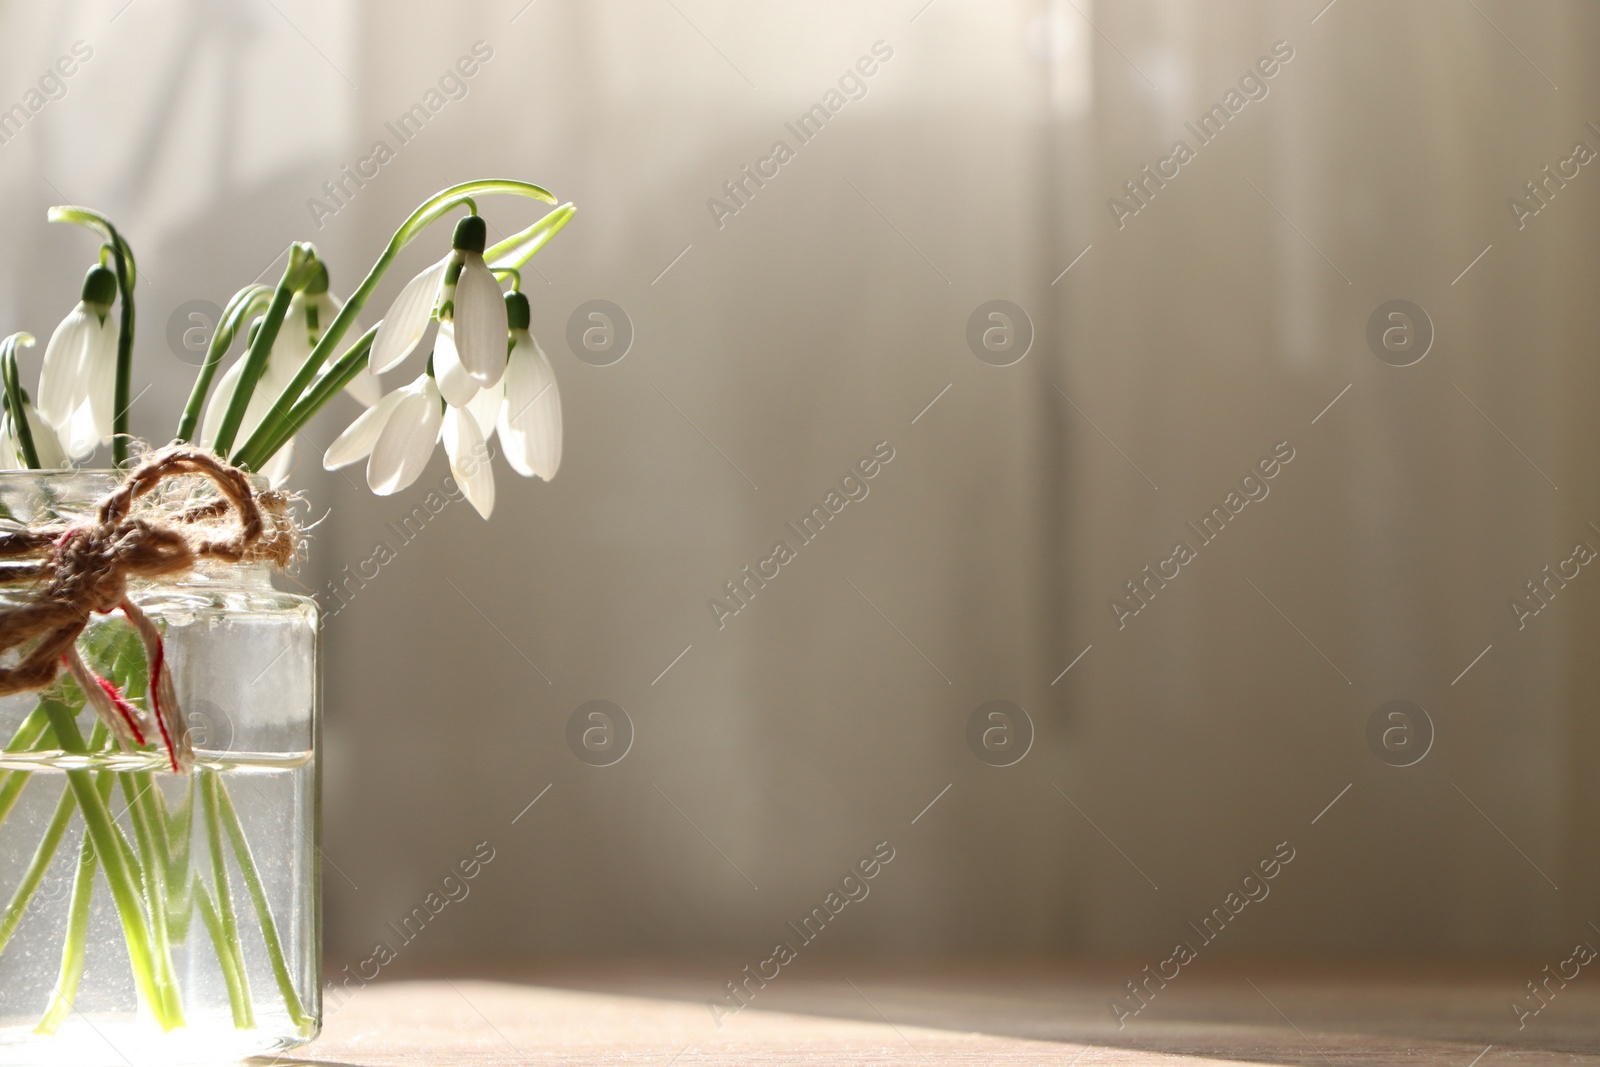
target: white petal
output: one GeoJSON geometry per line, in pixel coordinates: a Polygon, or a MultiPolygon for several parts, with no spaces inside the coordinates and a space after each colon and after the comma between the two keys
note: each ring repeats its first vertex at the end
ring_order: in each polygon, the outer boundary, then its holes
{"type": "Polygon", "coordinates": [[[274,454],[262,468],[260,473],[267,478],[272,489],[282,488],[295,467],[296,451],[293,437],[274,454]]]}
{"type": "Polygon", "coordinates": [[[527,434],[511,425],[512,413],[524,414],[532,408],[530,402],[535,395],[533,384],[532,342],[525,332],[519,330],[509,358],[503,385],[505,399],[497,415],[497,427],[503,456],[514,471],[525,477],[535,477],[527,434]]]}
{"type": "Polygon", "coordinates": [[[24,401],[23,408],[31,433],[35,450],[41,469],[59,469],[67,466],[68,462],[56,435],[31,404],[24,401]]]}
{"type": "Polygon", "coordinates": [[[48,342],[41,370],[38,403],[40,412],[52,426],[63,427],[83,398],[81,371],[84,356],[101,326],[96,315],[80,302],[58,325],[48,342]]]}
{"type": "Polygon", "coordinates": [[[377,404],[363,412],[329,447],[323,459],[324,470],[336,470],[365,458],[370,454],[385,423],[404,395],[404,390],[397,390],[381,398],[377,404]]]}
{"type": "Polygon", "coordinates": [[[471,414],[456,407],[449,407],[443,416],[442,437],[453,475],[468,500],[484,519],[489,519],[494,507],[494,484],[489,452],[476,420],[471,414]]]}
{"type": "Polygon", "coordinates": [[[254,431],[271,411],[283,392],[290,384],[299,368],[291,363],[281,361],[274,355],[269,355],[268,362],[248,405],[239,436],[241,442],[254,431]]]}
{"type": "Polygon", "coordinates": [[[80,460],[90,455],[101,442],[99,430],[90,401],[85,398],[69,417],[65,425],[58,428],[58,434],[62,445],[73,460],[80,460]]]}
{"type": "Polygon", "coordinates": [[[440,323],[433,350],[433,370],[440,392],[448,403],[457,407],[466,406],[479,391],[478,383],[471,377],[461,361],[455,339],[454,324],[447,320],[440,323]]]}
{"type": "Polygon", "coordinates": [[[370,365],[374,373],[382,374],[398,365],[414,350],[427,328],[438,300],[448,261],[447,257],[416,275],[404,288],[391,305],[379,327],[371,349],[370,365]]]}
{"type": "Polygon", "coordinates": [[[300,370],[313,347],[306,315],[306,296],[302,293],[295,293],[270,352],[269,368],[281,375],[284,386],[300,370]]]}
{"type": "MultiPolygon", "coordinates": [[[[275,364],[269,355],[269,361],[251,396],[234,439],[234,445],[245,443],[258,427],[292,377],[293,372],[275,364]]],[[[242,354],[223,374],[215,386],[207,405],[200,432],[200,442],[203,447],[212,447],[241,381],[247,357],[242,354]]]]}
{"type": "Polygon", "coordinates": [[[347,385],[345,391],[364,406],[370,408],[379,402],[383,394],[382,387],[378,377],[371,372],[369,368],[363,367],[347,385]]]}
{"type": "Polygon", "coordinates": [[[10,417],[8,413],[0,413],[0,470],[16,470],[25,469],[26,465],[20,453],[20,449],[13,439],[10,417]]]}
{"type": "Polygon", "coordinates": [[[525,345],[519,338],[507,370],[506,401],[499,424],[500,436],[508,461],[518,472],[548,480],[554,479],[561,463],[563,430],[559,391],[550,360],[531,337],[525,345]]]}
{"type": "Polygon", "coordinates": [[[485,438],[493,433],[503,404],[504,390],[502,384],[495,387],[480,389],[466,407],[476,421],[480,431],[485,438]]]}
{"type": "Polygon", "coordinates": [[[507,355],[507,316],[503,292],[479,253],[466,253],[464,266],[457,283],[454,300],[454,320],[456,324],[456,340],[462,363],[477,384],[488,387],[497,384],[504,372],[507,355]]]}
{"type": "Polygon", "coordinates": [[[212,394],[208,400],[200,431],[200,444],[209,449],[215,440],[240,379],[243,370],[244,360],[240,358],[224,372],[213,388],[212,394]]]}
{"type": "Polygon", "coordinates": [[[84,356],[80,371],[82,386],[87,395],[94,430],[98,435],[98,443],[108,443],[113,436],[117,359],[118,329],[112,317],[108,314],[104,322],[95,324],[100,330],[94,334],[84,356]]]}
{"type": "Polygon", "coordinates": [[[390,495],[406,488],[418,478],[427,464],[439,435],[442,413],[442,398],[431,377],[425,375],[403,391],[401,398],[382,428],[374,445],[367,469],[368,485],[377,495],[390,495]]]}

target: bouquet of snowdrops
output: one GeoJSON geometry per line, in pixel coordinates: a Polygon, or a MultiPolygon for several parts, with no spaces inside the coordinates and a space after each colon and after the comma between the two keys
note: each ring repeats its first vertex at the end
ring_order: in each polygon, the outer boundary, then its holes
{"type": "Polygon", "coordinates": [[[0,922],[0,961],[49,872],[76,810],[83,822],[57,981],[36,1033],[51,1034],[71,1015],[83,970],[92,892],[102,877],[115,903],[142,1015],[167,1032],[183,1026],[186,1001],[174,955],[197,914],[210,939],[236,1028],[257,1025],[232,882],[242,880],[258,925],[249,942],[281,998],[273,1010],[288,1020],[290,1043],[314,1034],[317,1017],[294,973],[246,833],[228,790],[230,767],[189,737],[161,620],[137,604],[128,581],[182,576],[202,560],[285,563],[295,534],[280,486],[290,473],[295,435],[334,395],[346,390],[367,406],[323,457],[329,470],[366,459],[368,485],[379,495],[399,492],[416,481],[440,441],[466,498],[487,519],[495,505],[490,440],[518,474],[549,480],[560,465],[562,432],[559,396],[550,361],[529,333],[530,309],[517,273],[575,214],[568,203],[492,247],[475,198],[498,194],[556,203],[538,186],[511,180],[479,180],[451,187],[426,200],[400,227],[361,283],[342,304],[329,293],[330,270],[310,243],[293,244],[278,284],[245,286],[227,302],[170,445],[134,457],[128,419],[138,273],[132,249],[108,218],[81,207],[53,207],[50,219],[86,227],[100,237],[98,260],[85,275],[80,300],[49,337],[34,394],[22,387],[18,356],[35,341],[23,332],[0,340],[0,469],[54,471],[80,464],[108,445],[115,474],[88,516],[22,513],[0,498],[0,617],[0,697],[33,696],[0,754],[0,827],[13,812],[29,780],[46,770],[67,779],[52,817],[21,855],[0,922]],[[350,340],[357,317],[399,253],[437,221],[458,214],[449,251],[406,284],[378,324],[350,340]],[[415,357],[436,321],[432,350],[410,383],[385,393],[376,378],[415,357]],[[164,481],[208,477],[210,492],[160,493],[164,481]],[[108,804],[118,782],[128,803],[119,818],[108,804]],[[163,769],[184,777],[168,789],[154,780],[163,769]],[[243,350],[224,371],[222,365],[239,339],[243,350]],[[195,834],[209,862],[190,855],[195,834]]]}
{"type": "MultiPolygon", "coordinates": [[[[559,467],[562,435],[559,394],[550,361],[529,332],[530,310],[518,270],[571,219],[576,209],[568,203],[491,248],[474,197],[504,193],[554,203],[552,195],[537,186],[512,180],[481,180],[454,186],[429,199],[401,226],[359,287],[343,305],[329,293],[329,269],[310,243],[293,244],[278,286],[248,285],[227,302],[173,439],[197,442],[244,470],[259,471],[277,487],[289,476],[295,433],[339,391],[346,390],[369,408],[328,449],[323,464],[331,470],[366,459],[369,486],[380,495],[396,493],[416,480],[440,440],[468,500],[487,519],[495,502],[488,441],[497,434],[501,453],[517,474],[549,480],[559,467]],[[400,251],[440,217],[463,208],[448,254],[409,281],[380,321],[334,357],[363,307],[400,251]],[[438,326],[428,363],[410,384],[383,395],[376,376],[399,368],[414,354],[434,321],[438,326]],[[216,380],[219,366],[240,334],[247,338],[242,355],[216,380]]],[[[88,227],[103,239],[98,262],[86,273],[79,302],[58,325],[46,347],[35,400],[21,387],[16,351],[35,342],[23,332],[0,341],[5,406],[0,418],[0,469],[55,469],[78,463],[110,444],[116,467],[127,465],[136,268],[132,250],[109,220],[88,208],[56,207],[49,218],[88,227]]]]}

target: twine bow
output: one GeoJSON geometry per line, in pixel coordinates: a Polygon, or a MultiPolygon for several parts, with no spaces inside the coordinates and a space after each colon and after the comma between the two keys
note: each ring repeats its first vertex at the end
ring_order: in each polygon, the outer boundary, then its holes
{"type": "Polygon", "coordinates": [[[92,519],[74,524],[0,529],[0,583],[30,581],[41,582],[24,604],[0,610],[0,657],[29,644],[13,666],[0,667],[0,696],[44,688],[66,666],[97,713],[123,745],[145,745],[153,718],[175,772],[192,766],[193,752],[165,659],[161,631],[126,595],[129,580],[181,576],[205,558],[231,562],[261,560],[282,568],[294,554],[296,533],[285,493],[254,490],[247,474],[210,452],[175,443],[150,453],[96,506],[92,519]],[[94,674],[75,645],[93,613],[108,614],[119,609],[136,629],[147,652],[151,717],[129,703],[113,683],[94,674]],[[169,479],[200,474],[215,486],[219,497],[187,508],[162,501],[135,512],[135,504],[169,479]]]}

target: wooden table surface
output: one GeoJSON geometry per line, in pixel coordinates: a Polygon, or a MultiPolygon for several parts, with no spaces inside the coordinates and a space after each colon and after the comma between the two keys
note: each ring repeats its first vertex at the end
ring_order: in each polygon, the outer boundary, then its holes
{"type": "Polygon", "coordinates": [[[716,1021],[706,1003],[735,970],[644,964],[595,966],[521,975],[481,970],[428,979],[373,983],[331,1011],[320,1040],[272,1062],[377,1067],[524,1064],[632,1064],[683,1067],[711,1064],[1150,1064],[1436,1065],[1494,1067],[1510,1064],[1600,1064],[1600,975],[1584,971],[1561,988],[1519,1029],[1512,1002],[1535,1005],[1524,983],[1544,975],[1542,961],[1440,966],[1235,964],[1181,973],[1120,1029],[1107,1006],[1148,960],[1051,967],[1029,964],[848,965],[791,974],[787,968],[742,1011],[716,1021]]]}

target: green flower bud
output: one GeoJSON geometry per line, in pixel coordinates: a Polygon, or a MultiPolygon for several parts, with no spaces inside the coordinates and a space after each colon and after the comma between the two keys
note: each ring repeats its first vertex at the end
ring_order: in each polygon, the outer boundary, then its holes
{"type": "Polygon", "coordinates": [[[526,296],[521,291],[512,291],[506,293],[504,297],[507,311],[508,328],[514,330],[519,329],[528,330],[531,320],[530,305],[526,296]]]}
{"type": "Polygon", "coordinates": [[[82,301],[103,307],[111,305],[117,293],[117,281],[113,271],[97,265],[89,269],[85,276],[81,292],[82,301]]]}
{"type": "Polygon", "coordinates": [[[468,252],[482,253],[486,247],[487,233],[486,223],[480,216],[470,215],[460,219],[455,228],[452,245],[456,250],[468,252]]]}
{"type": "Polygon", "coordinates": [[[308,295],[319,295],[327,292],[329,287],[329,275],[325,264],[319,259],[314,262],[311,273],[303,291],[308,295]]]}

